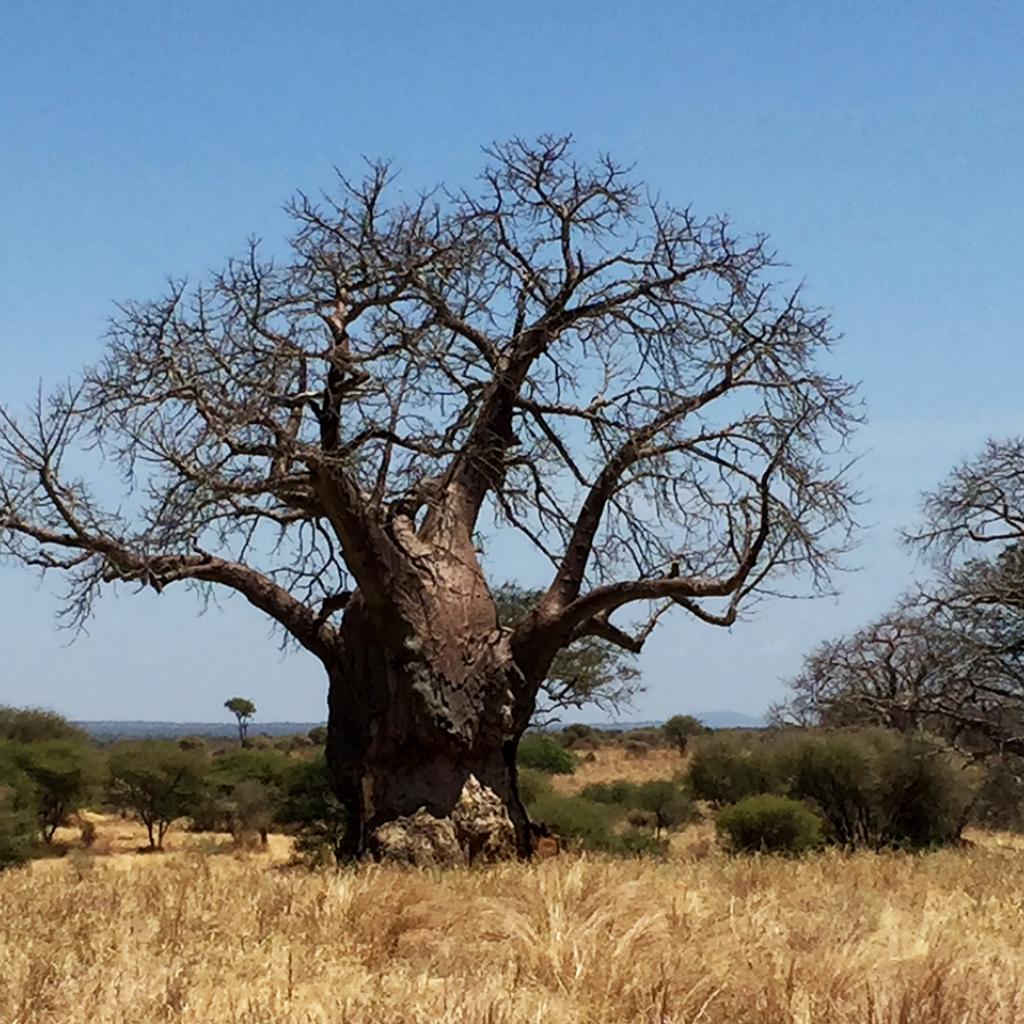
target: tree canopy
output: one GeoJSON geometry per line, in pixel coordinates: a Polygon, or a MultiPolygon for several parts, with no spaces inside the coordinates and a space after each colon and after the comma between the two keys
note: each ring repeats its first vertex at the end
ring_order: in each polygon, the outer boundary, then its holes
{"type": "Polygon", "coordinates": [[[107,355],[78,382],[40,399],[26,417],[0,412],[0,544],[6,554],[35,567],[67,571],[69,621],[80,625],[101,585],[125,580],[159,589],[176,582],[231,587],[279,622],[297,641],[322,657],[335,638],[331,618],[356,586],[373,613],[408,619],[425,583],[417,570],[422,554],[444,548],[452,558],[467,557],[483,516],[519,531],[551,564],[541,645],[535,616],[518,626],[518,648],[551,651],[579,635],[597,635],[628,650],[638,649],[651,624],[628,634],[608,620],[623,605],[667,600],[710,623],[731,624],[743,599],[770,592],[804,570],[823,587],[850,529],[851,492],[832,456],[858,419],[851,386],[816,365],[836,337],[826,313],[779,286],[777,261],[763,236],[740,237],[722,217],[705,218],[656,198],[610,157],[580,164],[565,137],[495,144],[476,186],[403,194],[385,163],[317,198],[299,193],[288,207],[295,226],[288,256],[273,259],[258,242],[204,282],[173,281],[161,299],[124,303],[110,325],[107,355]],[[108,503],[79,473],[81,449],[100,453],[124,473],[132,498],[108,503]]]}

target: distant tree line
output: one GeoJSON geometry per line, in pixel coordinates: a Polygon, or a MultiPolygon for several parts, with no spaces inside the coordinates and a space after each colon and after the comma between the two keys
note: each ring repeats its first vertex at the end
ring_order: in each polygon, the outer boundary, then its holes
{"type": "Polygon", "coordinates": [[[59,827],[77,826],[86,845],[95,839],[95,830],[84,810],[102,810],[134,818],[146,828],[149,849],[161,850],[169,829],[178,822],[191,829],[228,832],[240,843],[265,843],[271,829],[298,834],[309,848],[336,841],[342,830],[339,807],[329,788],[320,727],[314,728],[309,736],[283,737],[275,742],[257,736],[255,745],[221,747],[190,736],[177,741],[154,739],[118,742],[100,747],[82,730],[52,712],[0,707],[0,867],[20,863],[35,853],[53,851],[59,827]]]}

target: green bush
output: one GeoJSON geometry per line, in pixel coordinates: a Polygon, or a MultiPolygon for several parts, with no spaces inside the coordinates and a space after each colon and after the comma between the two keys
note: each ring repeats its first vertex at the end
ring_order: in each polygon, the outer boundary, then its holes
{"type": "Polygon", "coordinates": [[[667,843],[648,833],[632,828],[621,828],[625,810],[620,806],[595,801],[580,795],[569,796],[556,793],[550,789],[526,804],[531,818],[546,825],[569,848],[621,856],[659,856],[667,852],[667,843]]]}
{"type": "Polygon", "coordinates": [[[236,748],[214,758],[210,767],[209,778],[212,785],[225,791],[242,782],[249,781],[257,781],[270,786],[282,787],[295,762],[287,754],[271,749],[236,748]]]}
{"type": "Polygon", "coordinates": [[[557,737],[562,746],[573,749],[592,749],[602,744],[602,731],[592,726],[576,723],[563,726],[557,737]]]}
{"type": "Polygon", "coordinates": [[[788,795],[812,804],[824,820],[826,841],[848,847],[920,849],[955,842],[967,819],[976,780],[949,754],[923,741],[878,729],[799,738],[780,760],[785,764],[788,795]]]}
{"type": "Polygon", "coordinates": [[[882,783],[879,788],[879,817],[883,827],[879,830],[878,844],[910,849],[922,849],[949,844],[958,840],[966,822],[973,795],[970,778],[949,754],[912,740],[903,742],[880,753],[878,771],[882,783]]]}
{"type": "Polygon", "coordinates": [[[39,831],[38,827],[37,810],[33,788],[27,776],[19,772],[9,760],[0,764],[0,870],[23,863],[29,858],[36,843],[39,831]]]}
{"type": "Polygon", "coordinates": [[[568,846],[595,851],[608,850],[615,845],[615,827],[622,816],[620,810],[577,796],[569,796],[549,792],[540,796],[527,806],[532,819],[544,823],[568,846]]]}
{"type": "Polygon", "coordinates": [[[613,855],[626,857],[631,856],[662,857],[668,854],[668,842],[648,833],[632,828],[611,835],[605,844],[600,847],[601,852],[605,852],[613,855]]]}
{"type": "Polygon", "coordinates": [[[689,791],[695,799],[704,800],[717,807],[736,803],[749,796],[774,791],[778,785],[776,768],[771,758],[761,745],[750,747],[722,738],[699,743],[696,747],[686,774],[689,791]]]}
{"type": "Polygon", "coordinates": [[[718,834],[725,839],[730,849],[735,852],[754,852],[798,854],[818,846],[822,842],[821,818],[801,801],[766,793],[748,797],[720,811],[715,819],[718,834]]]}
{"type": "Polygon", "coordinates": [[[988,829],[1019,832],[1024,831],[1024,758],[1011,755],[1002,755],[990,759],[987,764],[971,812],[971,823],[988,829]]]}
{"type": "Polygon", "coordinates": [[[527,734],[521,738],[517,753],[517,763],[519,767],[532,769],[550,774],[573,774],[576,768],[577,760],[575,755],[550,736],[537,734],[527,734]]]}
{"type": "Polygon", "coordinates": [[[813,804],[823,819],[826,837],[829,842],[848,847],[875,845],[878,824],[875,806],[874,752],[861,736],[824,736],[806,739],[796,744],[785,761],[789,779],[787,790],[791,797],[813,804]]]}
{"type": "Polygon", "coordinates": [[[526,805],[530,805],[543,796],[552,792],[552,784],[548,775],[529,768],[519,768],[517,772],[518,790],[521,801],[526,805]]]}
{"type": "Polygon", "coordinates": [[[296,834],[296,859],[310,867],[335,862],[340,858],[346,830],[346,816],[344,808],[331,789],[325,756],[322,750],[314,758],[293,761],[285,778],[282,797],[275,820],[296,834]]]}
{"type": "Polygon", "coordinates": [[[662,830],[673,829],[694,819],[697,813],[693,801],[677,782],[670,780],[652,780],[637,784],[624,779],[620,779],[609,782],[590,784],[581,791],[580,796],[595,803],[635,812],[629,819],[638,825],[646,825],[654,830],[655,836],[659,836],[662,830]]]}
{"type": "Polygon", "coordinates": [[[625,807],[635,806],[637,785],[625,779],[618,779],[609,782],[593,783],[584,787],[580,794],[584,798],[597,803],[625,807]]]}

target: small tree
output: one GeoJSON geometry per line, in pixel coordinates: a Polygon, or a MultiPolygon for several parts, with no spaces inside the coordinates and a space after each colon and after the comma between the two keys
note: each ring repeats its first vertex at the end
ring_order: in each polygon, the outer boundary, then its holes
{"type": "Polygon", "coordinates": [[[246,844],[251,836],[258,835],[262,847],[267,845],[270,828],[280,805],[281,793],[276,787],[256,779],[248,779],[238,783],[233,787],[228,804],[232,834],[238,844],[246,844]]]}
{"type": "Polygon", "coordinates": [[[656,838],[660,837],[662,831],[676,828],[692,820],[696,812],[692,801],[679,785],[669,779],[650,780],[636,786],[633,802],[636,808],[650,815],[656,838]]]}
{"type": "Polygon", "coordinates": [[[670,743],[681,753],[685,753],[690,737],[707,733],[712,731],[693,715],[674,715],[662,725],[662,730],[670,743]]]}
{"type": "Polygon", "coordinates": [[[331,789],[325,755],[321,752],[315,758],[293,762],[284,781],[283,797],[277,812],[276,820],[297,834],[296,851],[300,859],[312,865],[342,859],[346,856],[344,848],[348,821],[344,808],[331,789]]]}
{"type": "Polygon", "coordinates": [[[142,741],[120,744],[112,752],[110,758],[111,799],[115,804],[132,812],[146,828],[151,849],[162,849],[165,835],[174,820],[190,813],[202,796],[207,761],[200,751],[182,749],[171,741],[142,741]]]}
{"type": "Polygon", "coordinates": [[[572,751],[562,746],[553,738],[547,735],[529,734],[522,738],[517,753],[517,762],[520,767],[524,767],[552,774],[573,774],[576,768],[577,758],[572,751]]]}
{"type": "Polygon", "coordinates": [[[239,741],[242,746],[246,746],[248,731],[248,723],[255,714],[257,706],[251,701],[242,697],[233,697],[225,702],[224,706],[235,715],[239,734],[239,741]]]}
{"type": "Polygon", "coordinates": [[[15,762],[28,778],[34,791],[40,832],[46,844],[52,843],[56,831],[70,816],[84,805],[99,785],[102,775],[102,759],[98,750],[87,744],[70,740],[47,740],[38,742],[12,745],[12,755],[15,762]]]}

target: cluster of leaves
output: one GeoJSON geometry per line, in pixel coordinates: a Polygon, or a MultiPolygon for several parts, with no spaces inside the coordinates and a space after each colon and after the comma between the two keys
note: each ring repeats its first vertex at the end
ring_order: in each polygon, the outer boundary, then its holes
{"type": "Polygon", "coordinates": [[[550,774],[574,774],[577,764],[577,759],[574,753],[551,736],[537,733],[527,733],[522,738],[517,749],[517,762],[520,767],[550,774]]]}
{"type": "Polygon", "coordinates": [[[929,848],[955,842],[968,821],[979,779],[934,742],[906,737],[890,731],[876,729],[833,733],[777,733],[765,738],[719,738],[699,746],[688,769],[687,782],[692,795],[718,809],[718,825],[735,850],[747,850],[760,828],[759,848],[797,853],[820,841],[848,849],[929,848]],[[793,809],[791,802],[800,803],[818,822],[816,830],[807,825],[807,815],[793,809]]]}

